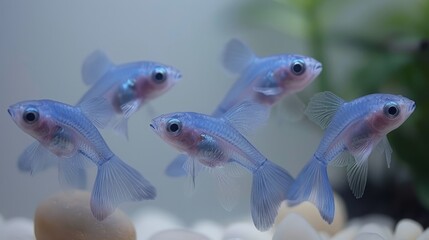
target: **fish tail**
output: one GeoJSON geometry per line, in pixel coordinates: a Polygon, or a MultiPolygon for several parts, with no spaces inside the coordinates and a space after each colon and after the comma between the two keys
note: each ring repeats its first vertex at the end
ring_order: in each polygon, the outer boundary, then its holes
{"type": "Polygon", "coordinates": [[[273,225],[279,207],[282,201],[286,199],[286,194],[290,185],[293,183],[293,179],[283,168],[268,160],[267,160],[259,166],[253,174],[253,178],[251,194],[251,212],[253,221],[257,229],[262,231],[267,230],[273,225]]]}
{"type": "Polygon", "coordinates": [[[92,193],[90,204],[91,210],[94,216],[99,220],[104,220],[107,216],[111,215],[119,204],[126,201],[140,201],[146,199],[154,199],[156,196],[156,188],[148,181],[136,170],[128,165],[116,156],[114,156],[100,165],[99,164],[97,174],[92,193]]]}
{"type": "Polygon", "coordinates": [[[311,201],[318,209],[322,218],[330,224],[332,223],[334,216],[335,208],[333,194],[327,173],[327,165],[319,160],[315,156],[303,169],[299,174],[294,182],[291,186],[288,192],[288,201],[289,205],[296,205],[305,201],[311,201]]]}

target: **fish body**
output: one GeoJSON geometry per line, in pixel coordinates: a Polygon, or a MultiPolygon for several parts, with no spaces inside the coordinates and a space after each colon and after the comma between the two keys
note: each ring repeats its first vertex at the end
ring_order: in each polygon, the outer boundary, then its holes
{"type": "Polygon", "coordinates": [[[354,195],[359,199],[363,194],[366,183],[368,167],[367,159],[375,148],[379,147],[383,151],[389,167],[391,158],[391,148],[386,137],[388,133],[397,128],[411,115],[415,108],[415,102],[404,97],[388,94],[372,94],[361,97],[350,102],[346,102],[332,93],[324,92],[315,95],[311,100],[306,110],[307,116],[321,126],[325,131],[321,141],[311,160],[302,170],[289,190],[288,199],[290,204],[294,205],[304,201],[310,201],[317,206],[323,219],[330,223],[333,221],[335,209],[332,190],[327,175],[327,165],[346,167],[349,185],[354,195]]]}
{"type": "Polygon", "coordinates": [[[141,174],[118,158],[110,149],[96,128],[84,114],[100,103],[94,102],[87,105],[83,104],[77,107],[50,100],[34,100],[20,102],[9,107],[8,111],[15,123],[25,132],[38,141],[29,146],[20,157],[18,164],[20,170],[33,173],[44,169],[52,165],[58,165],[60,183],[70,185],[81,188],[85,187],[85,168],[90,164],[95,164],[98,169],[91,197],[91,210],[97,219],[102,220],[111,214],[122,201],[139,201],[145,199],[153,199],[156,195],[156,190],[141,174]]]}
{"type": "Polygon", "coordinates": [[[179,70],[161,63],[146,61],[135,62],[118,65],[113,64],[103,52],[99,51],[95,51],[86,58],[82,67],[82,77],[87,84],[93,86],[84,94],[79,103],[91,100],[93,98],[104,98],[108,100],[113,111],[111,111],[111,120],[109,126],[114,128],[120,133],[127,136],[128,132],[127,127],[127,119],[142,106],[166,92],[174,86],[181,78],[181,74],[179,70]]]}
{"type": "Polygon", "coordinates": [[[240,75],[212,115],[215,116],[220,116],[234,106],[249,100],[262,104],[268,107],[272,106],[281,100],[286,96],[296,93],[302,90],[312,82],[320,73],[322,69],[322,64],[310,57],[294,54],[287,54],[264,57],[257,57],[252,50],[237,39],[234,39],[227,43],[224,53],[223,60],[225,68],[240,75]]]}
{"type": "MultiPolygon", "coordinates": [[[[246,116],[253,113],[254,121],[250,125],[264,121],[263,117],[258,120],[258,114],[264,112],[257,109],[262,106],[245,102],[227,112],[224,117],[218,118],[194,112],[179,112],[162,115],[152,120],[151,126],[160,137],[175,148],[189,156],[185,161],[184,165],[177,166],[178,168],[183,167],[187,173],[195,182],[195,177],[199,170],[204,169],[219,170],[222,175],[217,177],[221,189],[231,189],[233,182],[228,181],[227,170],[234,165],[247,170],[253,175],[252,193],[251,200],[252,216],[255,226],[260,230],[266,230],[273,224],[280,203],[284,200],[287,189],[293,180],[287,172],[264,157],[239,131],[246,132],[246,116]]],[[[234,194],[234,192],[223,192],[227,194],[234,194]]]]}

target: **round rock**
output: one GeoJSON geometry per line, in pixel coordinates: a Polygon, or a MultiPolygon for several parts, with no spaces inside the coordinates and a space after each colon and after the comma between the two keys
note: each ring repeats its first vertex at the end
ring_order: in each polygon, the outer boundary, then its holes
{"type": "Polygon", "coordinates": [[[415,221],[410,219],[403,219],[397,223],[395,230],[395,239],[408,240],[412,240],[416,239],[423,233],[423,229],[421,225],[415,221]]]}
{"type": "Polygon", "coordinates": [[[35,214],[34,224],[36,240],[92,240],[96,239],[111,240],[136,240],[136,234],[133,224],[127,216],[122,211],[118,209],[111,215],[102,221],[98,221],[92,214],[90,207],[90,193],[82,191],[71,191],[67,192],[62,192],[51,197],[39,204],[35,214]]]}

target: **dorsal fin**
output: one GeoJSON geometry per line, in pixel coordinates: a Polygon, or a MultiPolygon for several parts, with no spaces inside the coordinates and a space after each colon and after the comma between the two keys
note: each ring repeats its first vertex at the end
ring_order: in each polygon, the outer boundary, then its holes
{"type": "Polygon", "coordinates": [[[250,48],[243,43],[237,39],[231,39],[226,45],[223,55],[223,64],[226,69],[233,73],[238,73],[245,69],[249,65],[254,61],[256,57],[250,48]]]}
{"type": "Polygon", "coordinates": [[[82,78],[85,83],[85,84],[90,85],[94,83],[100,79],[103,75],[115,66],[107,56],[105,53],[100,50],[96,50],[89,55],[87,56],[82,65],[81,74],[82,74],[82,78]]]}
{"type": "Polygon", "coordinates": [[[323,92],[315,94],[310,100],[305,112],[308,118],[317,124],[324,130],[329,124],[337,111],[345,102],[345,101],[331,92],[323,92]]]}
{"type": "Polygon", "coordinates": [[[260,127],[265,124],[269,117],[270,108],[261,104],[256,103],[252,101],[246,101],[242,103],[233,107],[224,114],[223,118],[242,134],[246,135],[253,132],[256,129],[260,127]]]}

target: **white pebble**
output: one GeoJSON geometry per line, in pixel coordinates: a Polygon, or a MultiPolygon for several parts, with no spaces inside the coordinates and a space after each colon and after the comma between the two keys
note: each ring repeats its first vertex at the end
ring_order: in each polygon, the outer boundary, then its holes
{"type": "Polygon", "coordinates": [[[415,221],[410,219],[403,219],[396,225],[394,237],[398,240],[414,240],[418,237],[423,233],[423,229],[421,225],[415,221]]]}
{"type": "Polygon", "coordinates": [[[352,239],[355,240],[389,240],[384,238],[383,237],[376,233],[370,233],[364,232],[366,233],[361,233],[356,236],[356,237],[352,239]]]}
{"type": "Polygon", "coordinates": [[[429,228],[428,228],[415,240],[429,240],[429,228]]]}
{"type": "MultiPolygon", "coordinates": [[[[358,232],[357,236],[358,236],[364,233],[370,233],[380,235],[378,236],[381,237],[381,239],[392,239],[393,237],[391,230],[387,227],[372,223],[371,223],[364,225],[358,232]]],[[[368,234],[370,235],[372,234],[368,234]]]]}
{"type": "Polygon", "coordinates": [[[164,230],[179,229],[183,228],[183,223],[178,219],[174,216],[162,210],[156,209],[146,209],[140,211],[133,216],[133,220],[135,227],[137,235],[137,239],[141,240],[146,239],[155,234],[164,230]]]}
{"type": "Polygon", "coordinates": [[[252,240],[270,240],[272,235],[268,232],[261,232],[257,230],[253,223],[247,222],[239,222],[233,224],[226,228],[222,239],[225,240],[235,240],[239,239],[252,240]]]}
{"type": "Polygon", "coordinates": [[[191,229],[192,231],[203,234],[203,235],[208,236],[212,239],[221,239],[223,235],[224,229],[222,226],[217,223],[214,222],[209,220],[199,220],[191,229]]]}
{"type": "Polygon", "coordinates": [[[304,218],[299,215],[294,213],[290,213],[278,224],[276,228],[274,233],[273,240],[288,240],[292,239],[309,240],[320,240],[318,233],[314,229],[304,218]]]}
{"type": "Polygon", "coordinates": [[[157,233],[148,239],[151,240],[210,240],[209,238],[201,234],[193,232],[188,230],[181,229],[178,229],[174,230],[165,230],[157,233]]]}
{"type": "Polygon", "coordinates": [[[357,233],[360,227],[357,225],[351,225],[349,226],[336,234],[336,235],[331,238],[331,240],[349,240],[353,239],[353,238],[357,233]]]}
{"type": "Polygon", "coordinates": [[[16,240],[33,240],[35,239],[33,222],[29,219],[21,218],[15,218],[7,221],[3,221],[3,222],[0,226],[0,239],[4,239],[7,240],[11,239],[16,240]]]}
{"type": "Polygon", "coordinates": [[[327,240],[331,239],[331,236],[327,233],[323,232],[319,232],[320,240],[327,240]]]}

